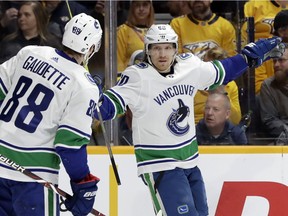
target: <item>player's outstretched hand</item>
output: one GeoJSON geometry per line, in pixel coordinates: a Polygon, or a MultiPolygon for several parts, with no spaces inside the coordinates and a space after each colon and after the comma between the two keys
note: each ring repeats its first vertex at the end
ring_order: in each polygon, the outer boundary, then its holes
{"type": "Polygon", "coordinates": [[[100,179],[96,177],[91,174],[88,174],[82,181],[78,183],[70,182],[73,193],[73,197],[69,199],[66,199],[64,203],[67,209],[67,210],[71,211],[73,215],[77,216],[82,215],[88,215],[91,211],[93,207],[97,189],[98,189],[97,184],[98,183],[100,179]]]}
{"type": "Polygon", "coordinates": [[[271,58],[278,58],[282,56],[285,50],[285,46],[282,42],[281,44],[282,39],[279,37],[272,37],[274,38],[262,39],[261,39],[254,43],[251,43],[247,44],[241,52],[244,56],[249,67],[256,67],[260,66],[263,62],[271,58]]]}

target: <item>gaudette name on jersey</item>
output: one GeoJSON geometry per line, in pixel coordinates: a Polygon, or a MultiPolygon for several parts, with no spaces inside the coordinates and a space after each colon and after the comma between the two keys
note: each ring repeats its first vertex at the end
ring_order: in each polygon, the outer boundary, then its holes
{"type": "Polygon", "coordinates": [[[153,98],[159,105],[161,105],[165,102],[171,98],[175,96],[182,95],[187,95],[192,96],[195,88],[191,85],[186,85],[182,84],[184,85],[175,85],[168,88],[162,91],[157,97],[153,98]]]}
{"type": "Polygon", "coordinates": [[[57,69],[53,67],[53,66],[46,62],[33,57],[34,56],[29,56],[25,61],[23,65],[23,69],[25,69],[31,72],[35,73],[44,78],[52,82],[52,84],[56,86],[58,89],[62,90],[63,85],[65,85],[68,79],[69,80],[71,79],[65,75],[57,69]]]}

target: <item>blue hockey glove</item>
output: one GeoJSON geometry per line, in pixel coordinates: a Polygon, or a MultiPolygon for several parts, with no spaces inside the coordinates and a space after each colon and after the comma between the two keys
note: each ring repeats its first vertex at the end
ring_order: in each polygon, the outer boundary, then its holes
{"type": "Polygon", "coordinates": [[[69,199],[66,199],[64,203],[67,209],[67,210],[71,211],[74,216],[79,216],[88,215],[91,211],[93,207],[97,189],[98,189],[97,184],[98,183],[100,179],[96,177],[91,174],[88,174],[82,181],[78,183],[70,182],[73,193],[73,197],[69,199]]]}
{"type": "Polygon", "coordinates": [[[260,66],[263,62],[271,58],[278,58],[282,56],[285,50],[285,46],[282,42],[281,44],[282,39],[279,37],[272,37],[274,38],[265,39],[261,39],[254,43],[251,43],[247,44],[241,52],[244,56],[247,63],[249,67],[256,67],[260,66]]]}
{"type": "Polygon", "coordinates": [[[104,84],[105,84],[104,78],[102,78],[99,74],[98,76],[97,74],[93,76],[93,78],[98,87],[99,91],[99,99],[98,101],[101,106],[103,99],[104,84]]]}

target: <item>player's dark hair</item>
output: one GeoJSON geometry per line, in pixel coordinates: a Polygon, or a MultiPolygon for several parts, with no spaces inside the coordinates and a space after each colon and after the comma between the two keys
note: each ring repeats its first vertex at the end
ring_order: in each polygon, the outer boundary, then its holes
{"type": "Polygon", "coordinates": [[[82,56],[83,54],[77,52],[65,46],[64,45],[62,49],[65,53],[70,54],[74,56],[82,56]]]}

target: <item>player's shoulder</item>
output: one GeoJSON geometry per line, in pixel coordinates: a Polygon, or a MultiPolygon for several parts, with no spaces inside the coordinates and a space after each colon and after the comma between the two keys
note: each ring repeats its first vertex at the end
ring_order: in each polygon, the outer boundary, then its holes
{"type": "Polygon", "coordinates": [[[127,73],[137,76],[137,74],[143,73],[145,71],[150,69],[148,68],[152,66],[145,62],[138,62],[140,63],[136,64],[130,66],[126,68],[124,72],[127,73]]]}
{"type": "Polygon", "coordinates": [[[83,71],[83,76],[82,76],[85,81],[86,82],[93,86],[97,86],[96,87],[102,83],[100,83],[96,82],[96,81],[91,74],[87,71],[85,71],[84,73],[83,71]]]}
{"type": "Polygon", "coordinates": [[[25,58],[28,56],[41,56],[46,55],[52,51],[56,49],[51,47],[45,46],[29,45],[24,47],[17,53],[17,57],[20,59],[25,58]]]}
{"type": "Polygon", "coordinates": [[[128,67],[124,70],[122,74],[128,76],[134,81],[142,81],[140,80],[145,79],[146,76],[149,76],[150,72],[148,71],[152,71],[154,70],[152,66],[149,63],[145,62],[140,62],[140,63],[132,65],[128,67]]]}
{"type": "Polygon", "coordinates": [[[26,52],[30,53],[28,52],[32,53],[36,52],[41,53],[43,54],[47,52],[56,49],[48,46],[41,46],[33,45],[29,45],[24,47],[21,50],[22,53],[28,53],[26,52]]]}
{"type": "MultiPolygon", "coordinates": [[[[78,68],[77,73],[70,73],[69,76],[70,79],[73,80],[73,88],[77,91],[79,91],[81,88],[85,93],[85,91],[89,91],[89,89],[97,89],[98,91],[98,82],[96,82],[92,75],[87,70],[83,68],[82,72],[80,68],[79,70],[78,68]]],[[[101,84],[100,82],[99,86],[101,84]]]]}
{"type": "Polygon", "coordinates": [[[194,58],[192,57],[196,57],[191,53],[187,52],[188,53],[182,53],[177,55],[176,58],[177,62],[181,62],[188,61],[192,59],[194,58]]]}

